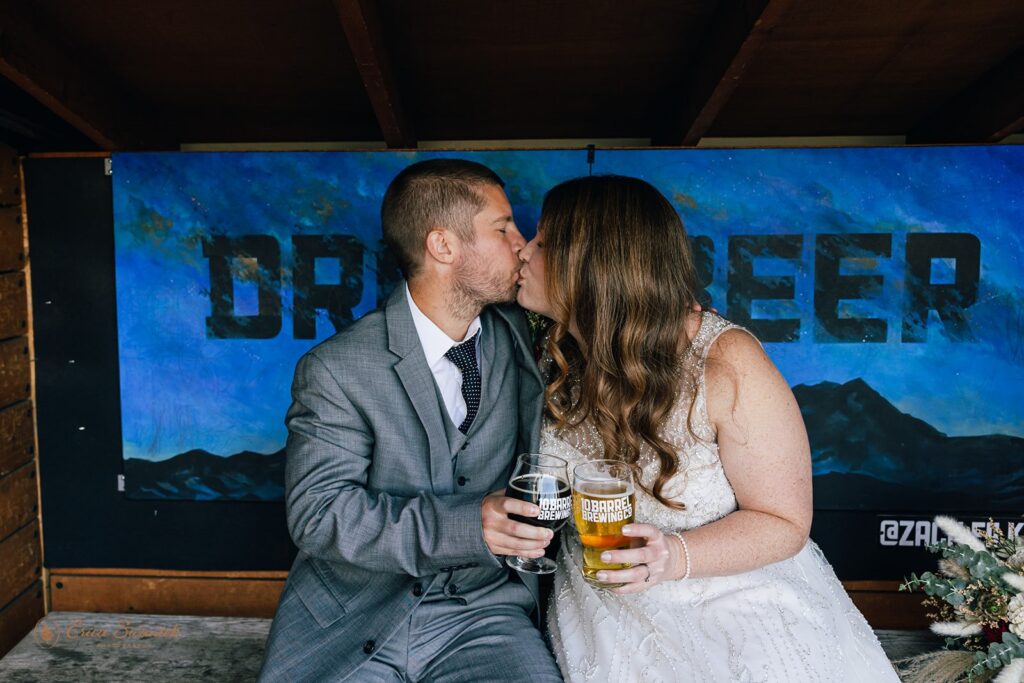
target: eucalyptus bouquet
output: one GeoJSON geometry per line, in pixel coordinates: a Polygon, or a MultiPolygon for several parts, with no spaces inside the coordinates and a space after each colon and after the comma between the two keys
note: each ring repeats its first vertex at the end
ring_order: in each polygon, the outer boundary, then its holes
{"type": "Polygon", "coordinates": [[[936,683],[967,681],[975,683],[992,680],[996,683],[1024,682],[1024,538],[1008,537],[992,523],[980,537],[953,518],[938,515],[935,520],[948,539],[928,547],[931,552],[941,554],[937,572],[914,574],[900,586],[900,590],[921,590],[928,596],[923,604],[933,609],[931,631],[945,638],[946,650],[898,662],[904,681],[936,683]]]}

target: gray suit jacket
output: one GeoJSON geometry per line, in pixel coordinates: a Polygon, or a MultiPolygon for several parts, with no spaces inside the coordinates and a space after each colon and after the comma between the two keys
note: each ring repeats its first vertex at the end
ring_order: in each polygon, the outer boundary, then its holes
{"type": "MultiPolygon", "coordinates": [[[[289,575],[268,640],[261,680],[338,680],[354,672],[402,622],[434,584],[452,572],[469,568],[489,569],[502,584],[508,572],[483,541],[479,506],[486,493],[507,483],[514,451],[473,460],[469,486],[454,486],[452,456],[442,420],[448,419],[420,344],[405,296],[405,286],[399,285],[386,304],[308,352],[297,364],[289,412],[286,475],[287,524],[299,552],[289,575]]],[[[524,314],[515,305],[491,306],[483,312],[495,333],[510,336],[516,359],[506,367],[507,377],[483,379],[518,388],[518,413],[499,417],[516,431],[516,452],[535,450],[539,439],[542,387],[524,314]]],[[[486,591],[483,599],[494,603],[514,599],[500,588],[486,591]]]]}

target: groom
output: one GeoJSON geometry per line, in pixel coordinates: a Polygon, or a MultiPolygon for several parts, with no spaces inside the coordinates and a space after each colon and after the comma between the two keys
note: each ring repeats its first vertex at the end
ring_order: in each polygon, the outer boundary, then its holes
{"type": "Polygon", "coordinates": [[[535,605],[536,577],[515,578],[498,554],[542,555],[552,536],[549,530],[509,520],[508,514],[536,516],[537,507],[493,492],[506,486],[515,454],[536,449],[539,436],[542,389],[523,312],[513,305],[523,239],[515,225],[501,179],[487,167],[464,160],[438,159],[416,163],[401,172],[387,188],[381,211],[384,236],[406,278],[385,305],[308,352],[297,364],[287,424],[286,502],[288,527],[299,551],[286,583],[268,639],[260,681],[319,681],[561,681],[557,667],[529,616],[535,605]]]}

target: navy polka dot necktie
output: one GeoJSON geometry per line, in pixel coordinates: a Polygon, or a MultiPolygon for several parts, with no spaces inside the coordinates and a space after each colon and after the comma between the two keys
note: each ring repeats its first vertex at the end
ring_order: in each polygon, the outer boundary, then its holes
{"type": "Polygon", "coordinates": [[[462,374],[462,381],[461,392],[466,404],[467,412],[465,420],[457,427],[463,434],[467,433],[478,411],[481,391],[481,379],[476,360],[476,342],[479,332],[471,338],[460,344],[453,346],[445,353],[445,357],[455,364],[462,374]]]}

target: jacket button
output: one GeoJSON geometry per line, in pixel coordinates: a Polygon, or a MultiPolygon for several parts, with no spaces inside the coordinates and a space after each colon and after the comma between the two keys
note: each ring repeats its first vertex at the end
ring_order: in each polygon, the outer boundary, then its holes
{"type": "Polygon", "coordinates": [[[449,584],[445,590],[449,596],[453,596],[457,594],[458,590],[458,586],[455,584],[449,584]]]}
{"type": "Polygon", "coordinates": [[[423,593],[423,588],[421,583],[418,582],[413,585],[412,590],[412,594],[417,597],[420,597],[423,593]]]}
{"type": "Polygon", "coordinates": [[[469,445],[469,442],[467,441],[461,446],[460,450],[466,450],[469,445]]]}
{"type": "Polygon", "coordinates": [[[460,475],[457,479],[457,483],[459,486],[463,486],[466,484],[467,480],[465,477],[460,475]]]}
{"type": "Polygon", "coordinates": [[[363,645],[363,649],[364,653],[369,654],[373,653],[375,649],[375,642],[372,640],[367,640],[363,645]]]}

